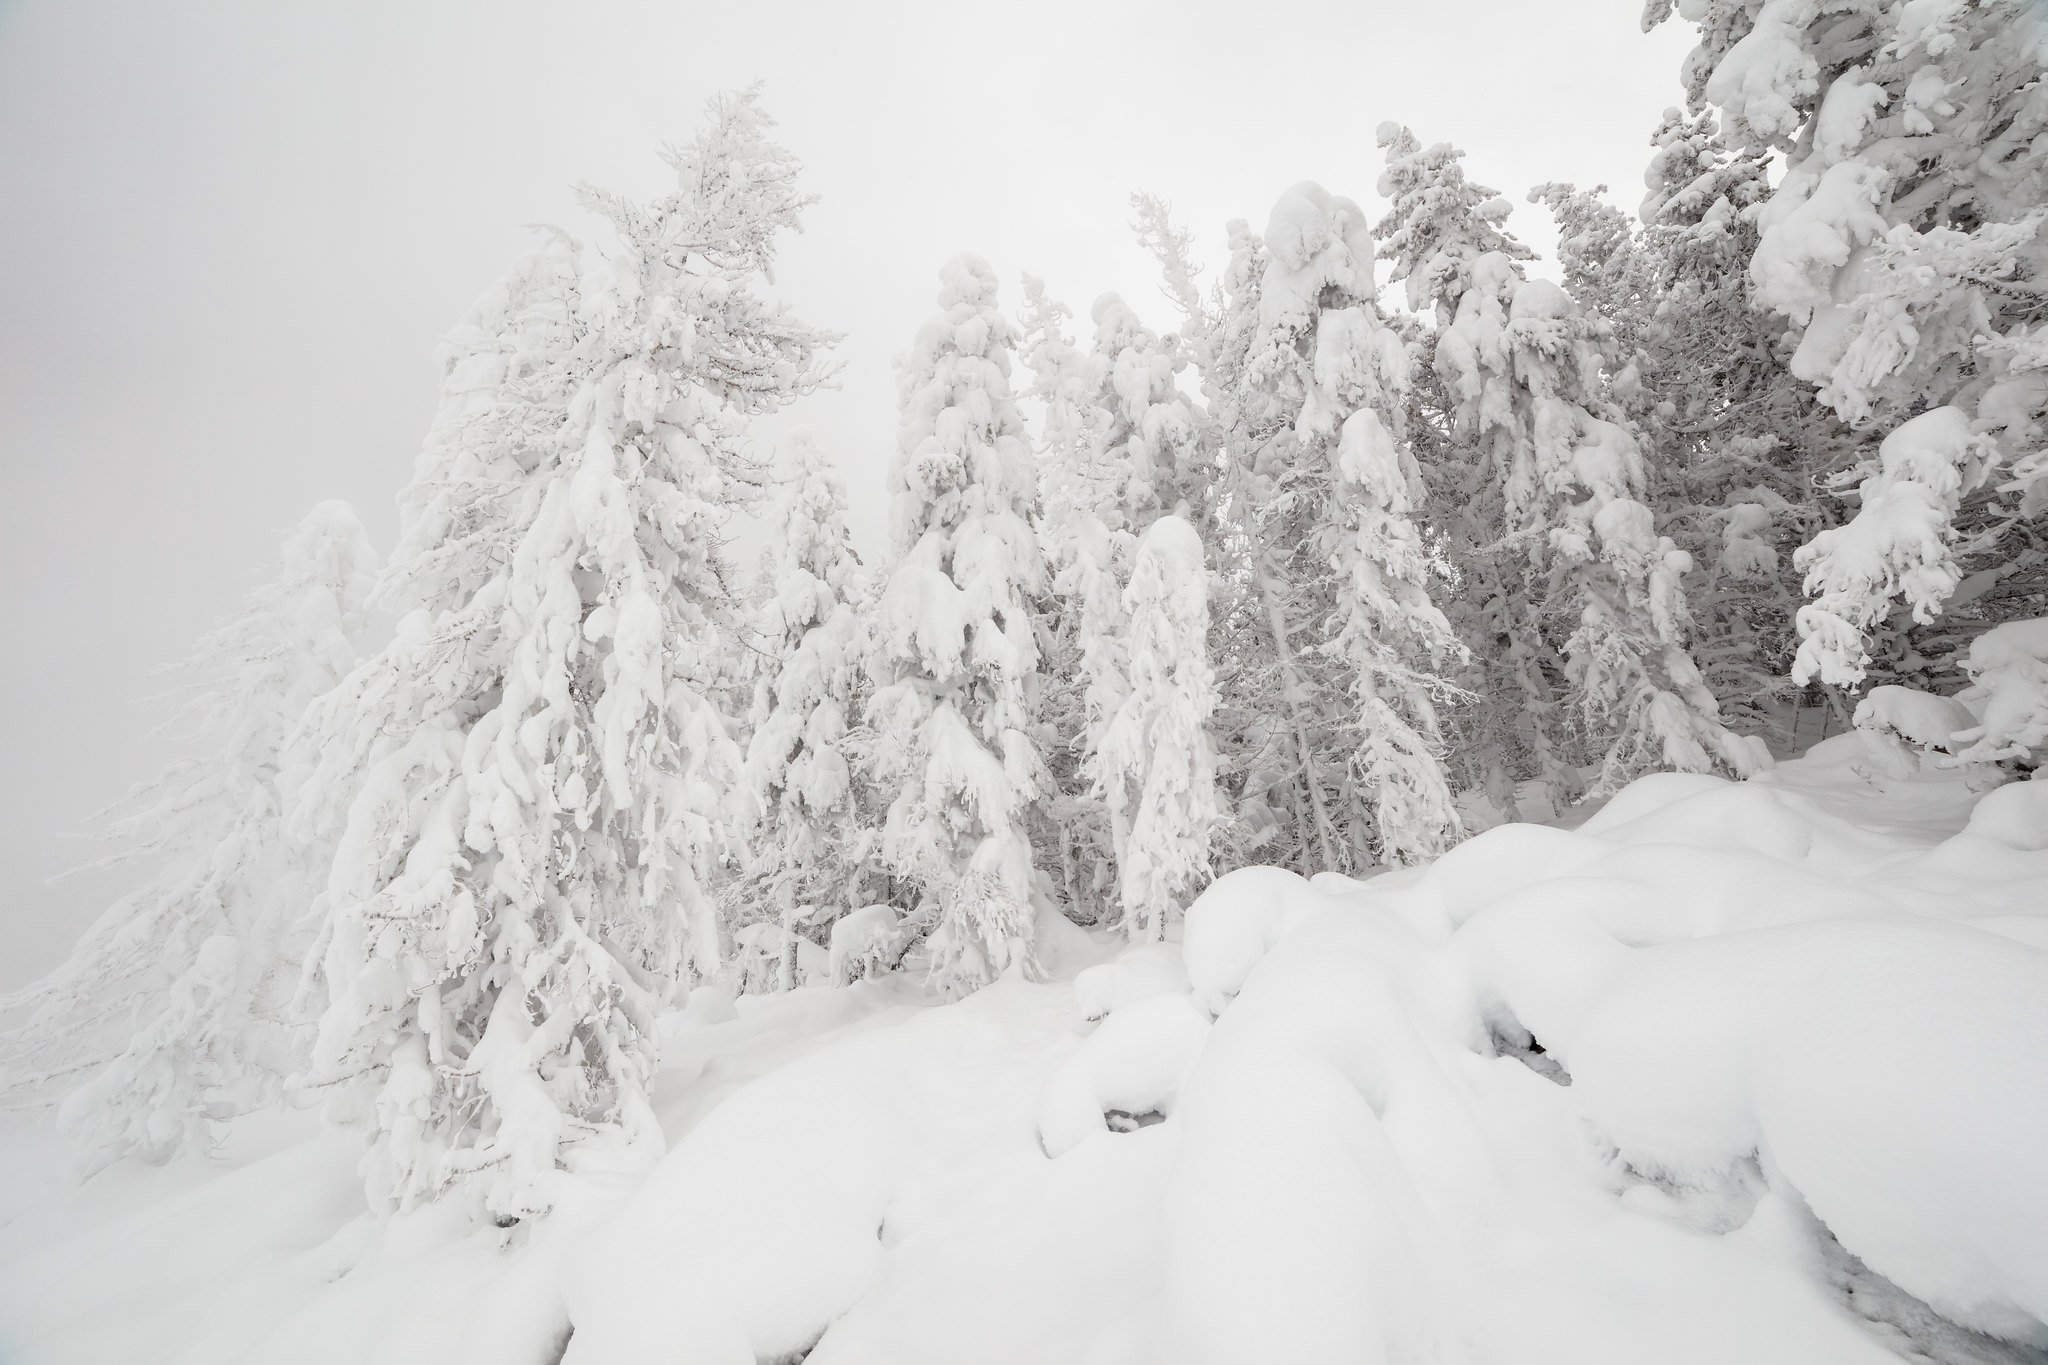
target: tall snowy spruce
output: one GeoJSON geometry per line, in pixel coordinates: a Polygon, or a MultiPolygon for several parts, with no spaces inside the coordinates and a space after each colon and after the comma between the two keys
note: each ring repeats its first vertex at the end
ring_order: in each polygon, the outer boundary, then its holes
{"type": "Polygon", "coordinates": [[[758,921],[772,918],[778,929],[777,985],[793,986],[797,938],[825,930],[837,915],[858,906],[858,881],[867,843],[849,731],[860,706],[867,584],[846,518],[846,495],[839,475],[808,433],[798,433],[786,444],[787,477],[768,521],[769,546],[762,565],[768,594],[758,609],[754,635],[766,658],[756,692],[746,757],[747,782],[762,814],[748,853],[747,914],[758,921]]]}
{"type": "Polygon", "coordinates": [[[595,268],[560,239],[484,299],[450,346],[442,409],[406,497],[406,543],[383,583],[384,600],[406,613],[393,645],[355,671],[321,708],[325,749],[305,818],[341,829],[318,968],[327,1004],[307,1085],[331,1094],[331,1115],[369,1137],[364,1173],[374,1202],[403,1207],[463,1185],[501,1220],[548,1210],[558,1173],[620,1144],[660,1147],[645,1091],[655,1059],[655,1016],[683,983],[720,965],[721,941],[704,881],[746,810],[741,755],[715,697],[719,651],[741,626],[721,549],[723,526],[757,481],[743,446],[746,423],[815,387],[828,337],[754,292],[808,200],[795,186],[798,163],[769,137],[771,123],[751,92],[713,100],[709,128],[670,156],[676,187],[647,205],[586,191],[614,243],[595,268]]]}
{"type": "Polygon", "coordinates": [[[1460,533],[1473,545],[1511,547],[1533,584],[1513,587],[1517,566],[1495,562],[1487,576],[1501,604],[1481,649],[1501,649],[1527,706],[1536,776],[1576,796],[1577,768],[1551,706],[1547,656],[1562,659],[1600,791],[1610,791],[1654,765],[1701,772],[1718,766],[1745,776],[1769,762],[1760,743],[1727,730],[1686,646],[1687,615],[1682,580],[1690,558],[1655,527],[1639,440],[1607,390],[1593,324],[1555,283],[1527,278],[1519,261],[1529,256],[1499,226],[1509,210],[1491,191],[1465,181],[1459,154],[1445,143],[1424,148],[1407,129],[1387,123],[1378,134],[1388,160],[1379,188],[1392,207],[1382,228],[1395,279],[1406,281],[1412,307],[1436,306],[1432,363],[1455,438],[1480,452],[1481,476],[1459,491],[1470,509],[1460,533]]]}
{"type": "MultiPolygon", "coordinates": [[[[1920,647],[1956,657],[1969,635],[2011,614],[2038,614],[2045,596],[2038,526],[2048,499],[2048,338],[2040,302],[2044,276],[2043,224],[2048,222],[2048,108],[2040,94],[2048,68],[2048,23],[2030,0],[1919,0],[1901,5],[1865,0],[1823,8],[1807,0],[1740,0],[1704,14],[1680,7],[1702,29],[1686,67],[1691,101],[1721,107],[1731,141],[1748,151],[1783,154],[1786,170],[1756,219],[1761,232],[1748,265],[1757,300],[1789,320],[1798,341],[1789,368],[1845,421],[1882,438],[1858,469],[1854,519],[1818,534],[1796,557],[1814,601],[1800,611],[1795,678],[1854,686],[1870,670],[1872,638],[1899,608],[1923,626],[1945,612],[1960,613],[1959,629],[1920,647]]],[[[1669,0],[1647,8],[1646,25],[1670,16],[1669,0]]]]}
{"type": "Polygon", "coordinates": [[[1039,654],[1029,602],[1045,589],[1045,561],[1030,519],[1035,473],[1009,381],[1018,330],[997,309],[997,280],[985,261],[961,255],[940,270],[939,313],[921,329],[911,350],[898,360],[901,425],[889,479],[895,563],[877,605],[870,659],[875,776],[887,812],[880,841],[883,860],[915,889],[933,978],[950,990],[972,989],[1012,967],[1035,973],[1032,851],[1024,816],[1043,783],[1043,766],[1032,739],[1029,690],[1039,654]]]}
{"type": "Polygon", "coordinates": [[[1094,402],[1094,369],[1090,356],[1067,332],[1071,309],[1049,295],[1042,279],[1024,275],[1019,356],[1032,381],[1019,395],[1039,407],[1034,525],[1047,565],[1047,592],[1039,599],[1039,683],[1034,709],[1034,737],[1045,774],[1029,816],[1035,860],[1052,877],[1065,914],[1084,923],[1102,923],[1115,903],[1115,847],[1109,811],[1086,771],[1096,733],[1090,718],[1091,680],[1083,661],[1102,644],[1087,624],[1113,610],[1116,585],[1109,566],[1109,532],[1099,507],[1114,496],[1099,458],[1105,414],[1094,402]]]}
{"type": "MultiPolygon", "coordinates": [[[[1751,729],[1775,725],[1793,688],[1789,675],[1797,640],[1793,621],[1802,591],[1793,560],[1796,547],[1844,519],[1842,502],[1816,492],[1831,476],[1855,463],[1865,442],[1785,369],[1782,318],[1754,304],[1747,268],[1757,243],[1756,211],[1769,196],[1767,156],[1728,147],[1715,114],[1668,110],[1654,133],[1639,228],[1593,193],[1553,184],[1534,191],[1558,216],[1563,283],[1575,302],[1605,326],[1612,395],[1644,441],[1650,504],[1660,531],[1671,536],[1695,563],[1686,588],[1693,628],[1689,644],[1709,690],[1751,729]]],[[[1888,637],[1888,669],[1908,667],[1902,641],[1888,637]]]]}
{"type": "MultiPolygon", "coordinates": [[[[1177,375],[1187,363],[1174,338],[1155,334],[1116,294],[1104,294],[1090,308],[1095,337],[1084,355],[1046,327],[1042,291],[1027,279],[1028,361],[1038,379],[1033,392],[1047,394],[1046,449],[1041,465],[1040,523],[1057,602],[1051,639],[1066,677],[1046,690],[1065,724],[1058,739],[1084,770],[1094,766],[1108,722],[1130,687],[1126,642],[1134,628],[1123,601],[1139,539],[1160,516],[1188,506],[1188,492],[1199,483],[1200,446],[1195,408],[1178,386],[1177,375]]],[[[1095,877],[1068,876],[1083,918],[1101,919],[1102,900],[1121,900],[1113,887],[1129,833],[1120,809],[1107,810],[1107,847],[1092,823],[1062,834],[1062,860],[1091,863],[1095,877]]],[[[1070,799],[1084,819],[1096,809],[1070,799]]],[[[1089,782],[1084,790],[1096,796],[1100,784],[1089,782]]]]}
{"type": "Polygon", "coordinates": [[[1444,673],[1466,653],[1429,591],[1448,577],[1410,516],[1422,493],[1420,474],[1403,438],[1410,361],[1406,346],[1378,313],[1372,281],[1373,243],[1361,209],[1311,183],[1295,187],[1276,206],[1265,239],[1272,256],[1261,294],[1263,330],[1252,372],[1298,407],[1291,433],[1303,459],[1328,469],[1328,508],[1319,540],[1337,576],[1320,648],[1348,683],[1350,710],[1339,727],[1354,789],[1372,810],[1372,845],[1380,861],[1403,864],[1434,857],[1458,839],[1459,824],[1444,771],[1436,705],[1457,695],[1444,673]]]}
{"type": "Polygon", "coordinates": [[[1182,517],[1156,518],[1138,541],[1122,605],[1126,625],[1121,695],[1103,724],[1090,765],[1116,817],[1119,927],[1133,941],[1156,941],[1209,877],[1211,836],[1221,814],[1216,782],[1216,755],[1210,727],[1217,697],[1207,654],[1209,580],[1199,536],[1182,517]]]}
{"type": "Polygon", "coordinates": [[[1209,375],[1224,457],[1223,538],[1243,559],[1232,581],[1241,600],[1222,623],[1225,680],[1246,723],[1240,742],[1242,802],[1294,845],[1261,853],[1307,869],[1355,870],[1375,860],[1406,863],[1441,851],[1457,838],[1458,821],[1444,772],[1436,705],[1456,692],[1444,675],[1462,650],[1428,588],[1442,570],[1410,516],[1417,486],[1412,458],[1401,447],[1409,363],[1405,344],[1377,310],[1371,272],[1373,242],[1358,205],[1307,182],[1281,196],[1262,240],[1237,224],[1209,375]]]}
{"type": "Polygon", "coordinates": [[[329,850],[288,831],[285,814],[315,755],[300,724],[310,704],[356,664],[374,558],[359,522],[346,504],[329,501],[314,508],[284,543],[276,577],[204,638],[177,672],[188,680],[177,697],[205,753],[174,764],[115,808],[109,835],[128,845],[94,867],[157,861],[161,867],[90,927],[69,959],[49,977],[0,1002],[0,1011],[21,1017],[0,1039],[0,1082],[9,1096],[32,1101],[64,1094],[59,1122],[84,1146],[90,1170],[131,1154],[161,1163],[188,1145],[214,1142],[227,1120],[275,1101],[310,1040],[290,1007],[311,933],[308,915],[329,850]]]}

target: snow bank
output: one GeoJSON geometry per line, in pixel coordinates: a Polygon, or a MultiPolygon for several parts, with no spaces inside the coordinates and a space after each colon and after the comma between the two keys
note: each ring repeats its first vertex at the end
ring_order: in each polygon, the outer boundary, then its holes
{"type": "MultiPolygon", "coordinates": [[[[1574,831],[1506,824],[1431,864],[1356,880],[1254,867],[1221,878],[1187,910],[1184,941],[1120,950],[1075,931],[1057,957],[1073,978],[1038,985],[1011,977],[951,1004],[896,971],[844,986],[747,997],[706,987],[664,1020],[654,1109],[672,1149],[657,1170],[576,1173],[546,1222],[509,1231],[452,1224],[433,1211],[379,1225],[364,1219],[347,1144],[305,1143],[220,1174],[116,1168],[81,1192],[43,1199],[0,1230],[0,1336],[25,1365],[102,1361],[543,1362],[701,1362],[807,1359],[813,1365],[1305,1361],[1880,1365],[1912,1351],[1937,1360],[2020,1360],[2048,1339],[2048,1036],[2048,787],[1977,766],[1893,765],[1879,736],[1855,730],[1756,781],[1661,775],[1627,787],[1574,831]]],[[[894,913],[877,907],[833,946],[844,965],[895,933],[894,913]]]]}

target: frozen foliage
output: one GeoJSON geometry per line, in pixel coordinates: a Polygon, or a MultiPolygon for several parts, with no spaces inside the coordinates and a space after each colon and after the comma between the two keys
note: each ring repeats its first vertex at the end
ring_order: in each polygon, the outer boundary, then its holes
{"type": "Polygon", "coordinates": [[[1954,591],[1962,577],[1954,556],[1954,522],[1964,491],[1982,481],[1993,447],[1972,431],[1968,416],[1955,406],[1932,409],[1894,428],[1880,445],[1876,469],[1861,481],[1859,512],[1848,524],[1822,532],[1794,557],[1815,600],[1798,611],[1801,642],[1792,673],[1800,684],[1816,678],[1849,687],[1861,680],[1870,658],[1865,640],[1897,599],[1905,601],[1918,621],[1930,621],[1954,591]]]}
{"type": "Polygon", "coordinates": [[[1954,733],[1958,759],[1982,761],[2017,760],[2036,767],[2048,753],[2048,617],[2001,623],[1973,640],[1963,664],[1972,683],[1957,699],[1972,711],[1976,723],[1954,733]]]}
{"type": "MultiPolygon", "coordinates": [[[[2042,224],[2048,220],[2048,109],[2039,92],[2048,52],[2039,8],[2022,0],[1817,3],[1812,0],[1742,0],[1734,5],[1678,7],[1701,31],[1686,68],[1692,99],[1720,105],[1738,145],[1785,154],[1785,173],[1756,219],[1761,232],[1749,265],[1757,299],[1790,320],[1798,338],[1789,368],[1847,421],[1892,433],[1863,472],[1862,501],[1848,530],[1814,539],[1804,556],[1816,604],[1801,616],[1798,676],[1854,684],[1870,665],[1868,638],[1896,600],[1924,623],[1959,591],[1959,541],[1984,566],[2028,556],[2013,532],[2040,503],[2034,492],[2048,384],[2037,362],[2042,224]],[[1925,422],[1944,409],[1939,440],[1925,422]]],[[[1652,24],[1670,13],[1670,0],[1655,0],[1645,13],[1652,24]]]]}
{"type": "Polygon", "coordinates": [[[895,965],[903,953],[902,917],[894,908],[885,904],[873,904],[849,912],[832,922],[829,943],[828,975],[834,984],[844,984],[879,973],[895,965]]]}
{"type": "Polygon", "coordinates": [[[786,451],[791,467],[768,526],[770,545],[763,572],[768,594],[753,624],[768,668],[757,686],[747,757],[747,779],[764,815],[754,837],[746,886],[753,915],[773,914],[787,951],[780,987],[791,986],[801,930],[819,931],[852,905],[866,837],[848,729],[859,708],[866,584],[846,520],[844,488],[822,452],[806,433],[792,439],[786,451]]]}
{"type": "Polygon", "coordinates": [[[347,504],[329,501],[314,508],[284,543],[274,578],[204,637],[177,671],[186,679],[175,699],[203,752],[173,765],[113,808],[108,835],[127,846],[94,866],[157,862],[144,884],[110,907],[55,973],[0,1002],[17,1020],[0,1038],[4,1090],[13,1098],[65,1096],[59,1122],[79,1141],[93,1169],[128,1154],[162,1163],[186,1145],[217,1142],[227,1120],[278,1100],[282,1080],[299,1066],[308,1040],[291,1004],[310,935],[308,912],[327,849],[290,833],[284,816],[315,756],[299,718],[355,664],[374,561],[360,524],[347,504]]]}
{"type": "MultiPolygon", "coordinates": [[[[1610,790],[1650,766],[1752,773],[1769,762],[1760,742],[1730,733],[1686,646],[1687,609],[1682,581],[1691,559],[1654,526],[1639,439],[1606,390],[1592,323],[1556,284],[1525,278],[1515,252],[1480,247],[1500,233],[1480,189],[1465,182],[1457,153],[1442,145],[1424,149],[1410,131],[1388,123],[1378,133],[1388,161],[1380,186],[1392,206],[1383,230],[1397,279],[1409,280],[1412,299],[1435,301],[1438,321],[1430,359],[1458,439],[1478,449],[1485,477],[1484,500],[1466,510],[1468,536],[1517,548],[1523,566],[1483,565],[1503,611],[1492,629],[1521,633],[1550,616],[1565,636],[1559,649],[1599,765],[1594,790],[1610,790]],[[1527,588],[1511,584],[1524,573],[1534,582],[1527,588]]],[[[1536,775],[1568,789],[1574,784],[1550,713],[1540,639],[1510,644],[1506,669],[1527,700],[1536,775]]]]}
{"type": "Polygon", "coordinates": [[[1028,600],[1045,587],[1045,560],[1029,520],[1034,473],[1009,381],[1017,330],[996,308],[996,279],[985,261],[961,255],[942,268],[938,312],[899,361],[900,432],[889,480],[895,562],[876,608],[870,659],[870,724],[889,739],[875,750],[876,787],[887,808],[879,849],[885,862],[918,890],[934,977],[954,988],[973,988],[1014,965],[1032,971],[1032,851],[1023,820],[1044,772],[1031,733],[1027,686],[1039,660],[1028,600]]]}
{"type": "Polygon", "coordinates": [[[1216,757],[1208,729],[1215,704],[1214,680],[1207,660],[1208,577],[1199,538],[1186,522],[1171,516],[1157,519],[1139,541],[1122,605],[1126,623],[1123,694],[1106,720],[1094,756],[1094,770],[1112,811],[1123,931],[1134,940],[1156,940],[1209,871],[1210,835],[1220,815],[1215,777],[1216,757]]]}
{"type": "Polygon", "coordinates": [[[1955,699],[1926,693],[1898,685],[1886,685],[1873,688],[1857,704],[1852,721],[1858,728],[1893,737],[1926,749],[1952,750],[1954,735],[1975,723],[1970,711],[1955,699]]]}
{"type": "Polygon", "coordinates": [[[825,337],[752,292],[804,205],[793,158],[769,139],[770,122],[751,93],[714,100],[708,130],[671,155],[675,189],[645,205],[589,191],[615,242],[601,268],[589,268],[560,240],[483,300],[451,345],[442,408],[404,505],[414,512],[385,599],[405,615],[393,644],[357,669],[314,713],[324,752],[308,791],[308,826],[338,831],[339,850],[327,885],[318,977],[329,997],[306,1085],[329,1095],[330,1114],[370,1137],[364,1170],[373,1202],[402,1207],[465,1183],[502,1219],[546,1211],[562,1165],[617,1138],[644,1146],[660,1141],[644,1092],[654,1060],[654,1016],[683,981],[719,967],[722,943],[703,882],[742,803],[739,754],[712,695],[718,649],[735,631],[718,531],[753,484],[741,446],[745,421],[813,388],[825,337]]]}

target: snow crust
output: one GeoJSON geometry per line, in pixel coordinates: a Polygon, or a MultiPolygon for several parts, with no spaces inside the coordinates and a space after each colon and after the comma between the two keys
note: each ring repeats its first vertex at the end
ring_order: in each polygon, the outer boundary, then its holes
{"type": "MultiPolygon", "coordinates": [[[[1013,972],[965,1000],[946,1001],[909,973],[751,997],[700,990],[663,1021],[654,1108],[671,1150],[651,1173],[592,1158],[541,1223],[480,1230],[431,1208],[379,1222],[365,1216],[349,1143],[305,1136],[305,1115],[243,1120],[220,1168],[116,1166],[83,1188],[31,1195],[0,1231],[0,1351],[9,1361],[656,1362],[1295,1362],[1747,1362],[2022,1361],[2048,1347],[2048,847],[2048,785],[1988,785],[1984,767],[1898,762],[1895,740],[1859,729],[1747,783],[1667,773],[1633,783],[1573,830],[1512,823],[1478,835],[1435,863],[1358,880],[1253,867],[1219,879],[1186,910],[1182,941],[1057,954],[1069,977],[1036,984],[1013,972]]],[[[890,917],[864,910],[842,920],[842,959],[861,927],[892,934],[890,917]]],[[[4,1134],[7,1158],[26,1173],[39,1157],[32,1135],[4,1134]]]]}

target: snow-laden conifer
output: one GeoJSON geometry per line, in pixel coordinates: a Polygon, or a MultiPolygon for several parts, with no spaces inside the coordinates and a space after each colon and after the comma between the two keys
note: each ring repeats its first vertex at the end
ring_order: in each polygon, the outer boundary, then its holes
{"type": "Polygon", "coordinates": [[[1106,918],[1115,899],[1115,848],[1108,811],[1086,770],[1096,731],[1090,720],[1091,678],[1083,658],[1103,646],[1100,631],[1088,625],[1114,603],[1115,584],[1109,570],[1110,536],[1100,508],[1115,496],[1100,460],[1101,429],[1109,416],[1096,405],[1093,358],[1067,332],[1071,309],[1049,295],[1042,279],[1025,274],[1019,355],[1032,381],[1022,395],[1037,404],[1041,415],[1037,444],[1035,526],[1047,565],[1047,591],[1039,600],[1040,679],[1035,708],[1035,739],[1046,772],[1031,818],[1035,858],[1054,878],[1067,915],[1090,924],[1106,918]]]}
{"type": "Polygon", "coordinates": [[[879,795],[887,804],[880,854],[919,894],[932,976],[948,989],[972,989],[1013,966],[1033,973],[1033,866],[1025,814],[1042,783],[1043,767],[1032,738],[1029,690],[1039,659],[1030,599],[1045,588],[1044,557],[1030,519],[1035,482],[1030,453],[1009,381],[1018,330],[998,311],[996,276],[983,260],[962,255],[940,270],[939,310],[899,362],[900,429],[889,478],[895,563],[878,602],[869,662],[875,689],[869,705],[879,795]]]}
{"type": "Polygon", "coordinates": [[[793,986],[798,936],[824,936],[837,916],[860,905],[857,883],[866,840],[848,729],[860,710],[866,580],[847,521],[845,490],[836,470],[808,432],[799,432],[786,443],[784,481],[766,525],[769,544],[763,568],[766,595],[756,610],[753,638],[765,657],[757,686],[746,756],[747,779],[761,812],[745,880],[748,919],[773,919],[780,935],[780,986],[793,986]]]}
{"type": "Polygon", "coordinates": [[[594,1139],[659,1144],[645,1089],[655,1060],[654,1016],[683,982],[720,965],[721,938],[704,882],[745,804],[740,755],[716,698],[719,653],[739,627],[721,540],[728,515],[755,485],[743,444],[747,418],[780,407],[817,383],[825,336],[754,292],[807,202],[753,92],[713,100],[709,128],[670,156],[675,188],[646,205],[586,191],[612,231],[602,266],[588,267],[560,240],[483,300],[451,350],[443,406],[405,505],[417,509],[387,583],[389,604],[407,612],[392,646],[357,669],[322,705],[324,752],[305,819],[340,829],[316,984],[328,998],[307,1085],[331,1093],[331,1113],[371,1139],[364,1172],[374,1202],[403,1206],[467,1182],[500,1218],[545,1212],[557,1170],[594,1139]]]}
{"type": "MultiPolygon", "coordinates": [[[[1692,102],[1717,104],[1738,147],[1785,156],[1785,173],[1756,217],[1761,232],[1748,266],[1758,302],[1788,318],[1798,338],[1789,367],[1847,422],[1887,436],[1860,466],[1855,525],[1816,537],[1798,556],[1814,601],[1800,613],[1795,678],[1854,685],[1870,666],[1870,635],[1899,603],[1923,624],[1948,607],[1970,570],[1992,574],[2014,609],[2039,600],[2041,580],[2023,530],[2048,502],[2048,462],[2041,458],[2048,401],[2048,353],[2042,321],[2043,228],[2048,222],[2048,109],[2039,94],[2048,69],[2048,27],[2029,0],[1891,4],[1868,0],[1822,8],[1806,0],[1742,0],[1684,14],[1700,24],[1700,42],[1687,63],[1692,102]],[[1939,441],[1924,419],[1946,409],[1939,441]]],[[[1996,619],[1981,581],[1971,612],[1979,622],[1996,619]]],[[[1670,15],[1668,0],[1645,12],[1650,24],[1670,15]]]]}
{"type": "Polygon", "coordinates": [[[1514,546],[1538,584],[1531,594],[1512,586],[1513,568],[1497,564],[1493,578],[1510,610],[1493,628],[1506,631],[1510,671],[1522,685],[1536,730],[1539,776],[1571,792],[1576,776],[1547,711],[1544,647],[1535,640],[1550,616],[1598,770],[1594,788],[1608,791],[1650,766],[1749,773],[1767,761],[1760,744],[1728,732],[1686,646],[1685,553],[1654,527],[1639,441],[1622,411],[1607,397],[1593,324],[1555,283],[1527,278],[1519,261],[1526,256],[1501,230],[1506,204],[1464,178],[1458,152],[1442,144],[1425,149],[1407,129],[1388,124],[1379,129],[1388,164],[1380,188],[1391,204],[1382,247],[1415,302],[1434,301],[1439,325],[1433,337],[1432,365],[1447,397],[1455,438],[1475,449],[1484,469],[1485,521],[1468,519],[1467,537],[1514,546]]]}
{"type": "Polygon", "coordinates": [[[1175,515],[1156,518],[1136,543],[1129,583],[1120,599],[1126,626],[1122,693],[1105,722],[1090,765],[1117,816],[1119,927],[1134,941],[1156,941],[1210,874],[1210,835],[1220,816],[1216,782],[1216,754],[1209,728],[1216,701],[1213,674],[1207,661],[1208,579],[1201,542],[1189,523],[1175,515]]]}
{"type": "Polygon", "coordinates": [[[174,764],[115,807],[108,834],[127,846],[94,866],[157,862],[144,884],[112,905],[53,974],[0,1003],[21,1019],[0,1040],[5,1089],[29,1101],[65,1094],[59,1120],[83,1145],[91,1169],[131,1153],[159,1163],[188,1145],[217,1139],[224,1121],[274,1101],[308,1045],[307,1030],[290,1009],[311,932],[308,913],[329,851],[322,841],[294,838],[285,814],[315,755],[300,724],[313,700],[337,682],[356,661],[374,560],[359,522],[345,503],[327,502],[314,508],[284,543],[276,576],[202,639],[178,671],[186,680],[177,698],[203,752],[174,764]]]}
{"type": "Polygon", "coordinates": [[[1263,340],[1254,373],[1297,408],[1291,434],[1302,461],[1319,469],[1329,490],[1318,540],[1335,572],[1320,648],[1349,692],[1346,713],[1336,728],[1357,796],[1371,811],[1370,845],[1381,862],[1407,863],[1435,856],[1456,841],[1460,827],[1445,774],[1437,705],[1457,692],[1444,675],[1465,653],[1430,591],[1447,576],[1409,514],[1421,498],[1421,478],[1403,439],[1411,359],[1401,338],[1378,314],[1372,279],[1373,241],[1358,205],[1308,182],[1291,190],[1277,204],[1265,238],[1272,258],[1262,290],[1263,340]]]}

